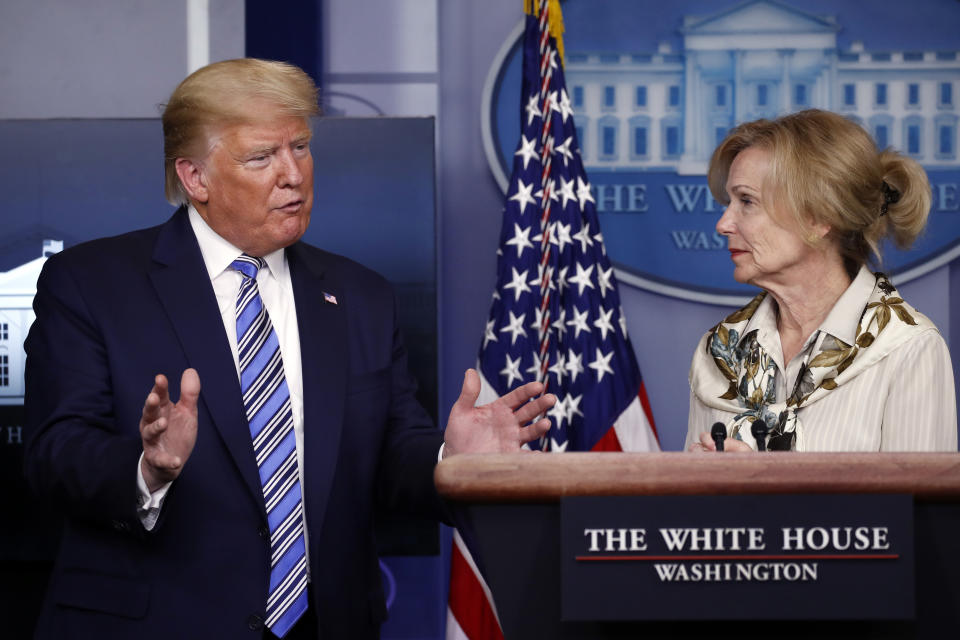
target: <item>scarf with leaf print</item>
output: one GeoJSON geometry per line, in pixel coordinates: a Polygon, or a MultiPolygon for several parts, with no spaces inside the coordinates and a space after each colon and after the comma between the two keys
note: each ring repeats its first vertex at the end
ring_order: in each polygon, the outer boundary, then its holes
{"type": "Polygon", "coordinates": [[[785,402],[776,403],[776,376],[781,375],[773,359],[757,341],[757,329],[744,333],[755,312],[767,294],[761,293],[709,331],[702,339],[695,353],[690,374],[690,382],[694,395],[707,406],[735,414],[726,424],[728,436],[744,441],[756,451],[757,446],[751,431],[752,423],[761,418],[768,427],[767,447],[771,450],[805,450],[803,425],[799,415],[801,410],[840,388],[922,330],[933,328],[932,322],[903,300],[884,274],[877,272],[875,285],[861,316],[856,331],[854,344],[849,344],[829,335],[807,352],[793,388],[785,402]]]}

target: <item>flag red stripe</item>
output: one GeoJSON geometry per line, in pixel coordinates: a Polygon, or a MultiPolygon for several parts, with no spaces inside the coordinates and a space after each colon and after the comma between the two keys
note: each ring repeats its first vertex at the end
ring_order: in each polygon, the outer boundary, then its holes
{"type": "Polygon", "coordinates": [[[498,622],[477,577],[455,543],[451,551],[451,574],[448,606],[464,633],[472,640],[503,640],[503,635],[498,622]]]}
{"type": "Polygon", "coordinates": [[[622,446],[616,434],[615,428],[611,426],[601,439],[591,448],[591,451],[614,452],[618,452],[622,451],[622,446]]]}
{"type": "Polygon", "coordinates": [[[641,380],[638,396],[642,407],[645,414],[651,430],[655,439],[659,442],[659,436],[654,421],[652,412],[647,393],[645,388],[645,384],[641,380]]]}
{"type": "MultiPolygon", "coordinates": [[[[594,445],[590,451],[611,452],[619,452],[623,450],[615,429],[612,425],[608,430],[594,445]]],[[[643,382],[641,380],[638,397],[654,437],[659,442],[659,438],[653,420],[648,398],[643,382]]]]}

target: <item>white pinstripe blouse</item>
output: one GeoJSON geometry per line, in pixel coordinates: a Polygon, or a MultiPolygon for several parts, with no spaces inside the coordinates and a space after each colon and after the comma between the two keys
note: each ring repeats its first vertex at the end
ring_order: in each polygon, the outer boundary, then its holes
{"type": "MultiPolygon", "coordinates": [[[[879,362],[818,401],[800,409],[798,415],[804,424],[806,451],[957,451],[957,421],[953,374],[948,347],[938,331],[924,331],[894,350],[879,362]]],[[[864,267],[821,325],[787,366],[785,376],[781,344],[776,324],[775,301],[768,295],[757,309],[744,333],[759,328],[758,340],[775,361],[778,371],[776,386],[777,401],[783,401],[793,387],[811,341],[820,342],[829,334],[852,345],[861,314],[873,288],[874,276],[864,267]]],[[[716,421],[727,423],[735,414],[706,406],[691,391],[686,448],[716,421]]]]}

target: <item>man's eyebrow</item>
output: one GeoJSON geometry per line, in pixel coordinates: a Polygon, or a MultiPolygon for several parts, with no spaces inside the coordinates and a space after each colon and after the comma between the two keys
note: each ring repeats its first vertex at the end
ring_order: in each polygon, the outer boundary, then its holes
{"type": "Polygon", "coordinates": [[[241,155],[245,157],[248,157],[272,153],[277,149],[276,145],[265,144],[261,146],[256,146],[246,149],[241,155]]]}

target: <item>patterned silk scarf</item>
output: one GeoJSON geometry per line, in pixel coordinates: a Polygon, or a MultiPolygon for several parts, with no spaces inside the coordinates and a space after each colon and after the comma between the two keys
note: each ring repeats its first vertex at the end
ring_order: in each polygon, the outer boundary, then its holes
{"type": "Polygon", "coordinates": [[[691,369],[690,382],[694,395],[707,406],[735,414],[726,424],[728,436],[739,439],[757,449],[750,427],[759,418],[769,427],[768,449],[805,451],[803,424],[799,417],[800,410],[840,388],[921,330],[933,328],[933,324],[902,299],[884,274],[878,272],[875,285],[861,316],[852,346],[829,334],[817,345],[816,337],[809,346],[792,391],[784,402],[775,403],[777,375],[781,375],[773,359],[757,340],[758,329],[753,329],[744,334],[755,312],[767,294],[763,292],[709,331],[698,346],[691,369]]]}

